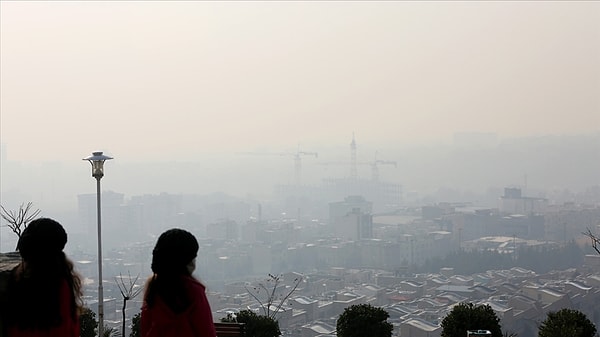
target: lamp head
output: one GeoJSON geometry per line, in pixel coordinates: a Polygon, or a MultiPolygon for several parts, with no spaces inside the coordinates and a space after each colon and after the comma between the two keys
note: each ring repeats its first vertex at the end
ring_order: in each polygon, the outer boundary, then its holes
{"type": "Polygon", "coordinates": [[[82,159],[89,161],[92,166],[92,176],[97,179],[98,179],[102,178],[104,174],[103,170],[104,162],[107,160],[113,159],[113,158],[105,155],[104,156],[102,151],[97,151],[92,153],[92,155],[82,159]]]}

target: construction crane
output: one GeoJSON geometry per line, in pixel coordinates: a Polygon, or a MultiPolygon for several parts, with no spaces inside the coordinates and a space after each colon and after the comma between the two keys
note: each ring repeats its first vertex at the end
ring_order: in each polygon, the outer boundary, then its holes
{"type": "Polygon", "coordinates": [[[397,163],[394,161],[374,160],[376,161],[371,162],[372,172],[372,180],[377,182],[378,180],[379,182],[379,173],[378,164],[389,165],[394,165],[394,167],[397,167],[397,163]]]}
{"type": "Polygon", "coordinates": [[[324,162],[319,165],[351,165],[352,168],[351,171],[355,175],[350,177],[353,181],[357,181],[357,176],[355,170],[357,166],[366,165],[370,165],[372,172],[372,180],[376,182],[379,181],[379,165],[392,165],[397,168],[397,161],[376,160],[369,162],[324,162]]]}
{"type": "Polygon", "coordinates": [[[376,151],[374,161],[370,163],[372,170],[372,180],[376,182],[379,181],[379,170],[378,166],[379,164],[386,165],[392,165],[397,168],[397,162],[395,161],[391,161],[381,160],[377,159],[378,153],[378,151],[376,151]]]}
{"type": "Polygon", "coordinates": [[[298,151],[294,154],[295,166],[295,181],[297,186],[299,186],[301,182],[301,155],[306,155],[313,156],[316,158],[318,157],[318,153],[314,152],[310,152],[300,151],[298,147],[298,151]]]}
{"type": "Polygon", "coordinates": [[[313,152],[301,151],[299,144],[296,152],[275,152],[271,153],[269,152],[265,153],[257,152],[240,152],[237,154],[252,155],[264,155],[285,156],[289,156],[287,155],[293,156],[294,160],[295,180],[296,185],[300,186],[301,182],[301,156],[314,156],[316,159],[318,156],[318,152],[313,152]]]}
{"type": "Polygon", "coordinates": [[[325,165],[338,164],[346,165],[350,164],[350,177],[352,181],[357,181],[357,165],[370,165],[372,169],[372,180],[376,182],[379,181],[379,170],[378,165],[392,165],[397,168],[397,162],[393,161],[381,160],[377,159],[378,151],[375,152],[375,159],[370,162],[357,162],[357,146],[355,138],[354,131],[352,135],[352,140],[350,144],[351,152],[351,159],[350,163],[344,162],[337,162],[321,163],[321,165],[325,165]]]}
{"type": "Polygon", "coordinates": [[[386,161],[377,159],[378,152],[376,150],[375,157],[375,161],[366,163],[362,162],[357,162],[357,148],[354,131],[352,135],[352,140],[350,145],[351,149],[351,172],[350,176],[352,180],[357,181],[357,165],[364,165],[366,164],[371,165],[372,171],[372,181],[379,181],[379,171],[378,164],[387,165],[394,165],[394,167],[397,167],[397,163],[394,161],[386,161]]]}

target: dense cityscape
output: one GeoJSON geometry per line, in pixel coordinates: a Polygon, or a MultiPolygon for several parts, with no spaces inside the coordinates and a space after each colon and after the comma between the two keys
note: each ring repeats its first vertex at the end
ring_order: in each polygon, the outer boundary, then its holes
{"type": "MultiPolygon", "coordinates": [[[[600,215],[600,186],[591,186],[582,193],[561,195],[562,200],[528,196],[524,186],[507,186],[491,202],[449,201],[418,202],[405,199],[401,184],[385,181],[373,175],[366,179],[355,175],[356,144],[354,138],[349,148],[349,176],[342,178],[327,178],[318,186],[295,184],[274,186],[271,202],[216,193],[207,195],[165,193],[127,196],[109,190],[102,193],[104,253],[104,296],[106,325],[117,329],[122,323],[122,294],[119,286],[128,283],[140,289],[150,272],[151,252],[157,235],[169,228],[183,228],[195,234],[200,242],[196,276],[206,284],[215,321],[248,308],[260,314],[264,304],[252,294],[252,289],[270,282],[281,300],[276,316],[283,335],[302,337],[332,336],[336,330],[336,320],[346,307],[356,304],[369,304],[386,309],[394,326],[394,336],[440,336],[440,322],[456,304],[467,301],[491,306],[501,320],[502,329],[525,337],[536,336],[539,323],[548,312],[562,308],[574,308],[583,312],[597,325],[600,314],[596,303],[600,298],[600,256],[594,252],[585,231],[598,231],[600,215]],[[268,275],[277,275],[279,283],[275,285],[268,275]]],[[[96,209],[96,193],[77,195],[76,228],[70,235],[69,254],[84,277],[86,307],[97,308],[96,209]]],[[[129,328],[131,318],[141,310],[141,295],[129,301],[125,315],[129,328]]],[[[7,246],[5,226],[3,249],[7,246]]]]}

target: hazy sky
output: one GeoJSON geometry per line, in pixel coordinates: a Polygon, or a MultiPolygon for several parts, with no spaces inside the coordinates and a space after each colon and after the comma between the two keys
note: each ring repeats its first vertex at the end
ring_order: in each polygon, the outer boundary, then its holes
{"type": "Polygon", "coordinates": [[[77,160],[98,148],[123,160],[143,160],[153,155],[173,159],[204,153],[248,151],[279,151],[300,145],[310,151],[318,151],[319,146],[338,145],[348,147],[353,131],[363,143],[400,145],[451,138],[454,132],[471,131],[496,132],[502,136],[593,132],[600,130],[600,2],[475,2],[381,2],[307,1],[225,2],[91,1],[37,2],[1,1],[1,138],[11,160],[77,160]]]}

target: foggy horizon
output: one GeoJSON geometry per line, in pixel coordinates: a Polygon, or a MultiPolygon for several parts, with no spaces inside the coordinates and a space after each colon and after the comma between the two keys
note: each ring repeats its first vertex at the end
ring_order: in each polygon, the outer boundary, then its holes
{"type": "Polygon", "coordinates": [[[598,134],[600,130],[600,2],[102,2],[36,2],[2,1],[0,15],[0,140],[2,144],[2,203],[10,207],[32,200],[38,207],[76,208],[76,195],[95,191],[88,164],[80,160],[98,149],[116,158],[107,163],[101,189],[131,195],[147,193],[225,193],[243,197],[270,198],[275,184],[296,184],[294,154],[298,151],[318,153],[318,157],[301,155],[301,185],[317,185],[327,178],[346,178],[350,173],[350,144],[354,133],[357,144],[358,178],[372,179],[370,163],[377,159],[398,163],[379,167],[380,180],[401,185],[404,193],[418,193],[421,198],[446,189],[468,197],[501,187],[527,185],[531,192],[568,189],[581,190],[598,184],[598,134]],[[483,138],[475,151],[454,152],[457,133],[483,138]],[[481,150],[492,138],[499,145],[481,150]]]}
{"type": "MultiPolygon", "coordinates": [[[[600,184],[600,179],[596,173],[600,170],[600,161],[595,157],[600,151],[600,132],[591,134],[498,139],[489,144],[482,142],[468,142],[445,145],[433,145],[401,149],[392,147],[376,149],[357,140],[357,179],[372,180],[374,159],[397,163],[393,165],[378,165],[379,181],[400,184],[403,194],[417,193],[422,197],[435,195],[442,190],[465,195],[464,202],[471,196],[484,195],[491,189],[510,187],[527,188],[530,196],[538,196],[542,193],[565,190],[579,192],[600,184]]],[[[212,154],[180,160],[159,157],[145,161],[132,161],[113,153],[104,153],[115,158],[105,163],[105,176],[102,180],[102,190],[122,193],[128,196],[165,193],[206,195],[220,193],[243,199],[272,200],[275,185],[295,185],[295,152],[291,150],[278,152],[252,152],[212,154]]],[[[62,210],[76,209],[77,194],[95,194],[95,181],[91,176],[90,164],[82,160],[90,152],[68,162],[54,161],[22,162],[10,160],[10,147],[3,145],[2,176],[2,205],[10,204],[12,209],[22,202],[32,201],[40,207],[45,205],[62,210]]],[[[319,186],[326,179],[344,179],[350,177],[351,159],[350,143],[336,147],[303,149],[313,151],[319,156],[301,155],[300,186],[319,186]]],[[[468,134],[476,139],[490,134],[468,134]]]]}
{"type": "Polygon", "coordinates": [[[600,3],[592,2],[126,2],[39,2],[1,1],[1,141],[9,147],[10,160],[69,161],[96,149],[138,162],[154,157],[184,160],[190,155],[250,151],[285,151],[299,146],[307,151],[326,146],[346,146],[354,131],[359,142],[377,148],[387,144],[416,145],[449,141],[456,132],[484,132],[513,137],[590,133],[600,131],[600,28],[600,3]]]}

